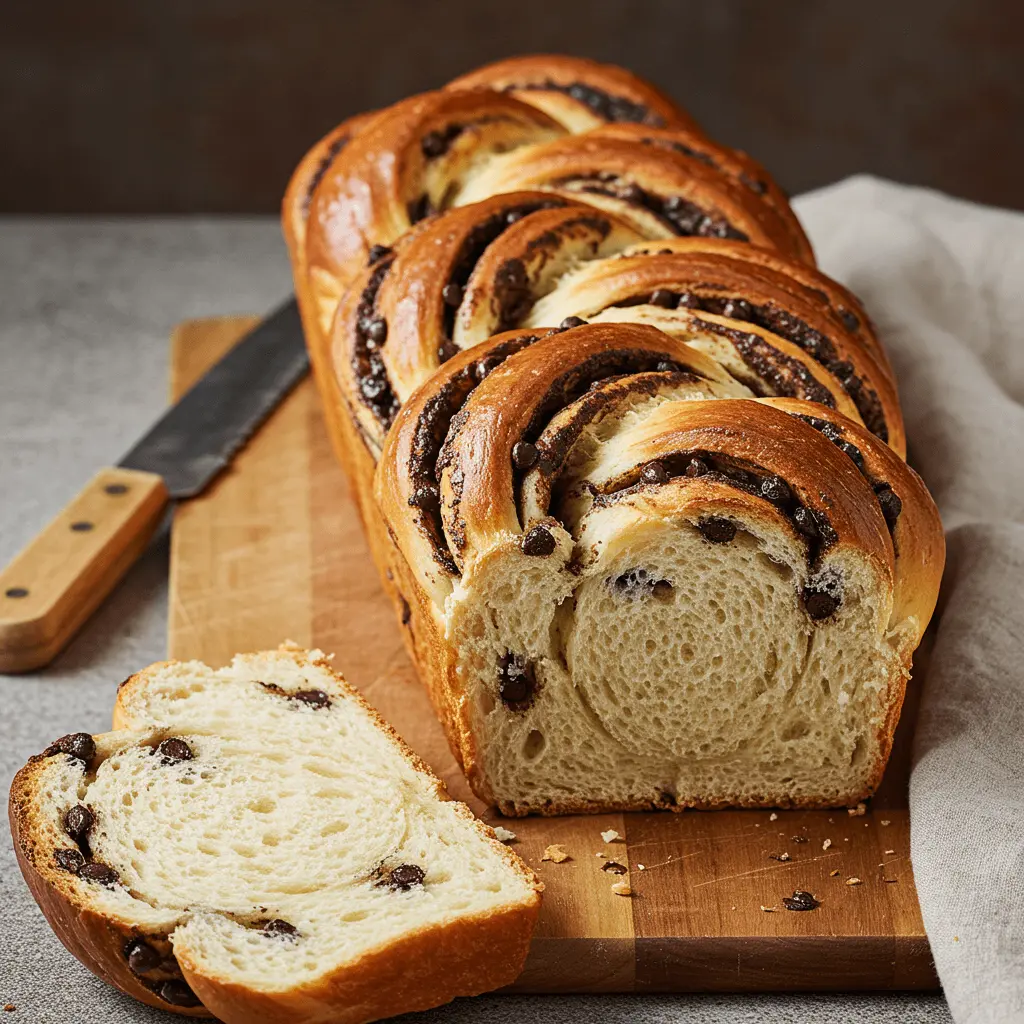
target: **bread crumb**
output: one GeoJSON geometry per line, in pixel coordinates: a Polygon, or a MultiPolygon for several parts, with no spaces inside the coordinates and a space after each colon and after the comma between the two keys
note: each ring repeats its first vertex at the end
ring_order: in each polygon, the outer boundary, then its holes
{"type": "Polygon", "coordinates": [[[891,849],[886,849],[883,854],[889,855],[893,855],[895,854],[895,850],[891,849]]]}
{"type": "Polygon", "coordinates": [[[633,892],[629,883],[628,880],[623,879],[613,884],[611,887],[612,892],[621,896],[632,896],[633,892]]]}
{"type": "Polygon", "coordinates": [[[601,832],[601,838],[606,843],[611,843],[622,839],[622,837],[618,831],[613,829],[601,832]]]}
{"type": "Polygon", "coordinates": [[[776,911],[776,907],[768,907],[764,905],[759,906],[762,912],[771,913],[776,911]]]}
{"type": "Polygon", "coordinates": [[[953,941],[955,942],[959,942],[960,940],[959,936],[955,935],[954,934],[953,941]]]}
{"type": "Polygon", "coordinates": [[[515,833],[499,825],[494,827],[495,836],[500,842],[505,843],[515,840],[517,837],[515,833]]]}
{"type": "Polygon", "coordinates": [[[888,826],[891,824],[890,820],[883,819],[880,823],[883,826],[888,826]]]}
{"type": "Polygon", "coordinates": [[[848,808],[847,812],[849,816],[863,816],[866,812],[866,805],[864,802],[860,802],[853,808],[848,808]]]}
{"type": "Polygon", "coordinates": [[[830,872],[830,877],[837,877],[840,873],[841,872],[837,869],[830,872]]]}
{"type": "Polygon", "coordinates": [[[550,861],[556,863],[561,863],[571,859],[570,855],[566,852],[561,844],[554,844],[547,846],[541,859],[543,861],[550,861]]]}
{"type": "Polygon", "coordinates": [[[822,846],[822,850],[827,851],[831,847],[832,843],[832,839],[824,839],[822,846]]]}
{"type": "Polygon", "coordinates": [[[735,911],[737,909],[735,905],[733,905],[732,907],[731,905],[731,910],[735,911]]]}
{"type": "Polygon", "coordinates": [[[646,868],[644,864],[641,863],[637,865],[638,870],[642,870],[640,871],[646,870],[646,868]]]}
{"type": "Polygon", "coordinates": [[[769,821],[775,821],[778,819],[778,815],[776,812],[772,812],[769,817],[769,821]]]}
{"type": "Polygon", "coordinates": [[[605,858],[607,855],[603,852],[598,852],[594,855],[599,858],[605,858]]]}
{"type": "Polygon", "coordinates": [[[854,876],[846,879],[845,884],[849,886],[853,886],[862,884],[862,880],[858,877],[854,876]]]}
{"type": "Polygon", "coordinates": [[[780,854],[769,855],[769,859],[773,859],[782,862],[786,862],[790,860],[790,855],[787,851],[780,854]]]}

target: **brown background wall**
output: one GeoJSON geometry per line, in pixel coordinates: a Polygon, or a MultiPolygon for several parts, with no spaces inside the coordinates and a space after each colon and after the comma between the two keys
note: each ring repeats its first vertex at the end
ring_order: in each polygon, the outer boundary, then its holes
{"type": "Polygon", "coordinates": [[[3,212],[239,212],[275,210],[291,168],[308,145],[344,116],[438,84],[480,63],[517,52],[564,51],[619,62],[654,80],[689,108],[712,134],[757,156],[793,193],[863,170],[989,202],[1024,208],[1024,2],[1020,0],[841,0],[508,0],[503,4],[454,0],[332,2],[320,0],[49,0],[5,4],[0,21],[0,206],[3,212]]]}

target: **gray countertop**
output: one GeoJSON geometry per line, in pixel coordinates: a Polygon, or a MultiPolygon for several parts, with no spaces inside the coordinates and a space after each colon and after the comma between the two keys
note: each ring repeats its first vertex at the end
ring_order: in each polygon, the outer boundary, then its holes
{"type": "MultiPolygon", "coordinates": [[[[6,563],[99,467],[116,462],[167,401],[168,334],[175,323],[188,317],[266,311],[289,291],[289,270],[276,222],[272,218],[120,220],[0,219],[0,562],[6,563]]],[[[0,676],[0,786],[5,795],[15,770],[56,736],[72,731],[107,730],[116,683],[136,669],[166,656],[167,541],[163,534],[65,653],[45,672],[23,677],[0,676]]],[[[485,1021],[496,1024],[527,1017],[536,1022],[640,1021],[747,1022],[899,1022],[905,1024],[946,1024],[951,1018],[941,995],[482,997],[407,1019],[419,1021],[485,1021]]],[[[131,1001],[92,976],[63,949],[48,928],[21,880],[6,830],[0,838],[0,1006],[10,1002],[18,1008],[3,1019],[38,1024],[118,1024],[175,1019],[131,1001]]]]}

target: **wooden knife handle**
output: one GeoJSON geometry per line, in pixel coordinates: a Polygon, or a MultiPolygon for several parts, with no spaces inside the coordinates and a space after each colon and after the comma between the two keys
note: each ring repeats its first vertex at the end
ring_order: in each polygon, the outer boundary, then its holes
{"type": "Polygon", "coordinates": [[[96,609],[145,548],[159,524],[170,497],[161,476],[134,470],[111,468],[100,471],[73,500],[0,574],[0,672],[25,672],[48,664],[96,609]]]}

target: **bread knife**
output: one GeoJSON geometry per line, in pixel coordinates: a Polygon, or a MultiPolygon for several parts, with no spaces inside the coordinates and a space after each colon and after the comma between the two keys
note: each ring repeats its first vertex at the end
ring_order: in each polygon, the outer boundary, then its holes
{"type": "Polygon", "coordinates": [[[101,470],[54,520],[39,533],[0,574],[0,672],[26,672],[48,664],[92,614],[147,546],[170,502],[197,496],[215,479],[310,368],[295,298],[279,307],[246,335],[161,417],[116,466],[101,470]]]}

